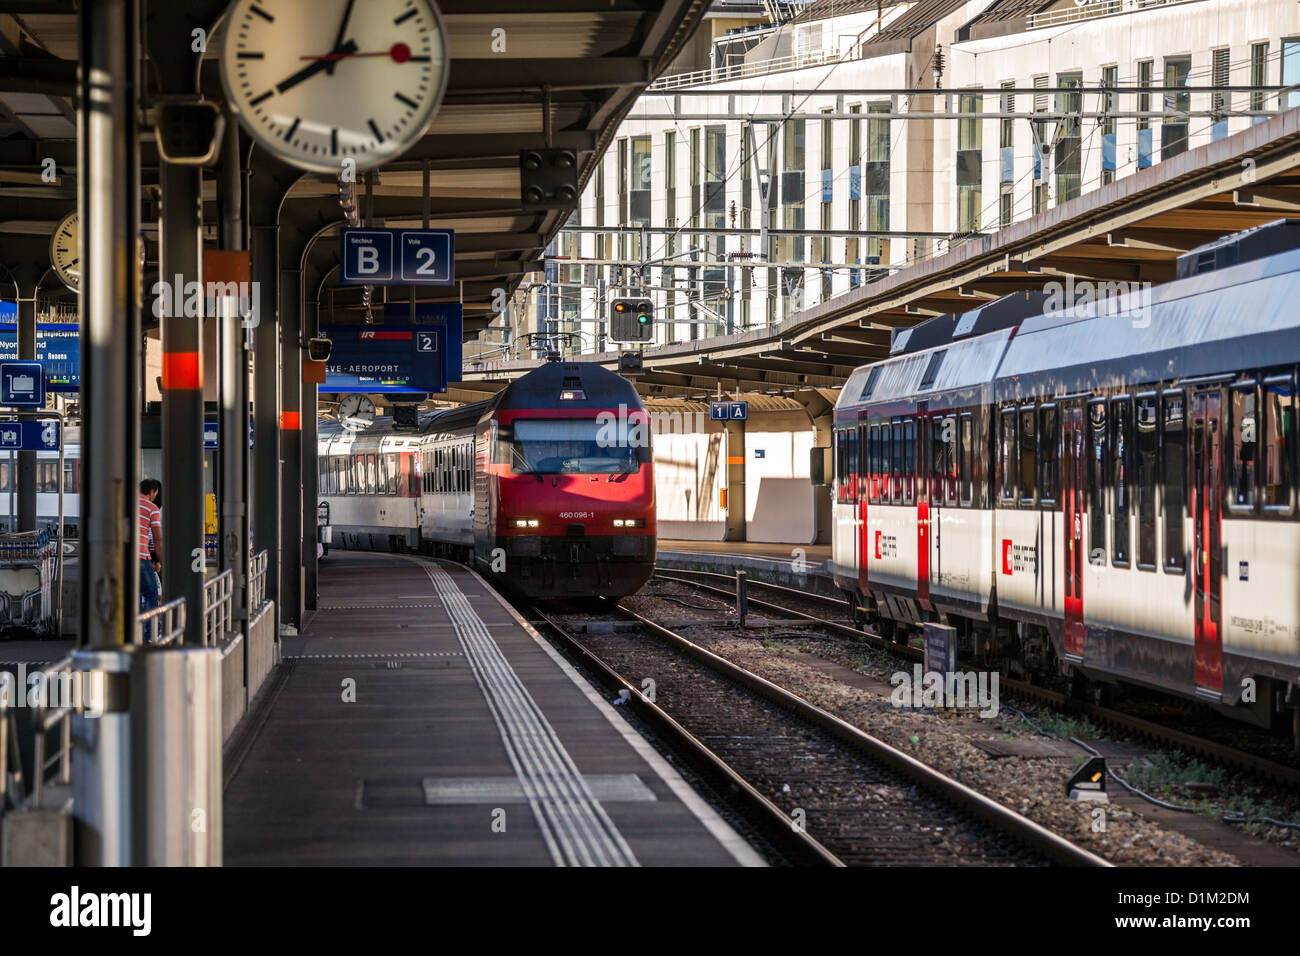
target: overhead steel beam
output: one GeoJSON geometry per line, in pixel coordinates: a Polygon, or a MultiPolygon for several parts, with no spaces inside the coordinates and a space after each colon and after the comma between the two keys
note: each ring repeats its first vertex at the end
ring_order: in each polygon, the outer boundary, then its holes
{"type": "Polygon", "coordinates": [[[474,91],[495,92],[510,90],[539,94],[544,86],[554,91],[600,89],[649,84],[651,60],[644,57],[606,57],[579,58],[520,58],[498,57],[477,59],[451,58],[447,92],[449,97],[474,91]]]}

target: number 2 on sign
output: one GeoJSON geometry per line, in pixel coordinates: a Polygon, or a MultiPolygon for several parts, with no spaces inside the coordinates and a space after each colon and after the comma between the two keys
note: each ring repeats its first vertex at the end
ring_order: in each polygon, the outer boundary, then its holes
{"type": "Polygon", "coordinates": [[[416,255],[421,264],[416,270],[417,274],[426,275],[430,275],[434,274],[435,253],[433,249],[427,247],[423,247],[417,250],[416,255]]]}

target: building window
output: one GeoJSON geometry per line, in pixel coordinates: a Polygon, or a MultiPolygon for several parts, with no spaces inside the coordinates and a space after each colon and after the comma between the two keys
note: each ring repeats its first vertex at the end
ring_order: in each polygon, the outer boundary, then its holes
{"type": "MultiPolygon", "coordinates": [[[[1056,199],[1057,204],[1078,197],[1081,192],[1081,160],[1082,156],[1081,127],[1082,94],[1075,92],[1058,93],[1059,111],[1066,116],[1059,125],[1058,143],[1055,149],[1056,199]]],[[[1082,86],[1082,75],[1078,73],[1058,74],[1057,83],[1059,87],[1077,89],[1082,86]]]]}
{"type": "MultiPolygon", "coordinates": [[[[1269,42],[1259,42],[1251,45],[1250,85],[1257,87],[1267,86],[1269,42]]],[[[1250,96],[1250,111],[1266,111],[1266,93],[1262,91],[1251,91],[1250,96]]],[[[1263,121],[1266,117],[1256,116],[1252,118],[1252,124],[1263,121]]]]}
{"type": "MultiPolygon", "coordinates": [[[[1190,92],[1165,92],[1163,102],[1166,115],[1161,124],[1161,162],[1188,149],[1188,120],[1186,114],[1190,107],[1190,92]],[[1167,115],[1171,113],[1183,113],[1181,117],[1167,115]]],[[[1187,86],[1191,62],[1191,56],[1165,57],[1164,89],[1178,90],[1187,86]]]]}
{"type": "MultiPolygon", "coordinates": [[[[1213,122],[1212,127],[1212,140],[1216,141],[1228,135],[1228,120],[1224,112],[1230,108],[1232,94],[1228,92],[1217,92],[1212,95],[1213,122]]],[[[1226,48],[1212,50],[1212,85],[1220,88],[1229,85],[1230,69],[1230,50],[1226,48]]]]}
{"type": "Polygon", "coordinates": [[[981,97],[973,94],[966,94],[959,97],[959,109],[963,116],[958,123],[958,145],[956,161],[957,201],[957,233],[979,232],[981,224],[982,140],[981,97]]]}
{"type": "MultiPolygon", "coordinates": [[[[866,230],[886,233],[890,228],[889,204],[890,200],[891,124],[888,118],[868,119],[867,126],[867,149],[863,170],[863,190],[866,200],[866,230]]],[[[877,236],[867,238],[866,254],[868,261],[877,264],[888,264],[891,255],[889,239],[877,236]]],[[[868,113],[887,113],[892,107],[887,103],[869,105],[868,113]]]]}
{"type": "MultiPolygon", "coordinates": [[[[1101,183],[1105,185],[1114,181],[1116,170],[1116,121],[1112,114],[1116,111],[1117,95],[1108,91],[1102,98],[1102,108],[1107,115],[1101,120],[1102,146],[1102,162],[1101,183]]],[[[1110,90],[1117,86],[1117,66],[1109,66],[1102,69],[1101,78],[1101,87],[1110,90]]]]}
{"type": "MultiPolygon", "coordinates": [[[[1137,119],[1138,145],[1137,165],[1139,169],[1150,167],[1152,160],[1152,133],[1149,117],[1142,116],[1137,119]]],[[[1138,112],[1142,113],[1151,112],[1152,96],[1149,90],[1153,83],[1153,60],[1138,61],[1138,76],[1137,85],[1147,90],[1138,94],[1138,112]]]]}
{"type": "MultiPolygon", "coordinates": [[[[1291,86],[1300,84],[1300,38],[1285,38],[1282,42],[1282,71],[1281,86],[1291,86]]],[[[1300,105],[1300,91],[1292,91],[1285,94],[1286,102],[1282,108],[1289,108],[1300,105]]]]}

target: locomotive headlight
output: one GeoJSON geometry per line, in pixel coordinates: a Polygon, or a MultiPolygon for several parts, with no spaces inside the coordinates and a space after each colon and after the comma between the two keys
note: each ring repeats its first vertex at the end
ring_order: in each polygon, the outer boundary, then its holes
{"type": "Polygon", "coordinates": [[[644,518],[617,518],[612,520],[614,528],[633,528],[644,527],[644,518]]]}
{"type": "Polygon", "coordinates": [[[535,528],[539,527],[539,523],[538,519],[528,519],[527,524],[528,528],[535,528]]]}

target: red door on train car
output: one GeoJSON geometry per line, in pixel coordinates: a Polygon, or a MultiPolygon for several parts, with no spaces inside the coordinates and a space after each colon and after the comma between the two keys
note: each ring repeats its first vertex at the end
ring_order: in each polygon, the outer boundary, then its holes
{"type": "Polygon", "coordinates": [[[917,592],[919,604],[926,610],[933,610],[930,600],[930,503],[929,459],[931,452],[929,448],[930,422],[927,402],[917,402],[917,430],[914,434],[915,491],[917,538],[917,592]]]}
{"type": "Polygon", "coordinates": [[[1193,394],[1191,406],[1190,451],[1191,455],[1191,513],[1193,524],[1193,558],[1192,562],[1195,630],[1194,639],[1195,683],[1198,688],[1221,692],[1223,687],[1222,617],[1221,590],[1222,571],[1221,504],[1221,423],[1222,391],[1216,389],[1193,394]]]}
{"type": "Polygon", "coordinates": [[[1061,497],[1063,510],[1064,568],[1064,649],[1068,657],[1083,660],[1087,631],[1083,619],[1083,568],[1084,480],[1086,456],[1084,445],[1083,408],[1081,401],[1065,403],[1062,416],[1062,476],[1061,497]]]}
{"type": "Polygon", "coordinates": [[[872,452],[869,441],[870,429],[866,424],[856,425],[858,454],[858,473],[855,487],[858,497],[857,511],[858,529],[858,585],[862,594],[866,596],[868,589],[868,541],[869,537],[868,518],[868,505],[870,497],[870,484],[873,479],[872,452]]]}

